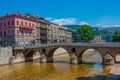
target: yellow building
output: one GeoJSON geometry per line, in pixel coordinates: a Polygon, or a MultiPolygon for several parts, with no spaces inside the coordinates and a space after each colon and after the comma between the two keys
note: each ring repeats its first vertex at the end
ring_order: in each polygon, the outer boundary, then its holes
{"type": "Polygon", "coordinates": [[[60,26],[56,24],[52,23],[50,23],[50,29],[51,39],[51,43],[58,42],[59,42],[59,28],[60,26]]]}

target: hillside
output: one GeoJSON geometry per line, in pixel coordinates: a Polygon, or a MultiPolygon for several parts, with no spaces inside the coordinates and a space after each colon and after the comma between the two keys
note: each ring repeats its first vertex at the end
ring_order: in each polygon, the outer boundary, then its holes
{"type": "MultiPolygon", "coordinates": [[[[120,30],[120,27],[93,27],[93,31],[95,32],[95,35],[101,35],[102,36],[102,40],[109,42],[113,41],[112,40],[112,37],[115,30],[120,30]]],[[[80,25],[64,25],[64,26],[73,30],[74,30],[80,25]]]]}

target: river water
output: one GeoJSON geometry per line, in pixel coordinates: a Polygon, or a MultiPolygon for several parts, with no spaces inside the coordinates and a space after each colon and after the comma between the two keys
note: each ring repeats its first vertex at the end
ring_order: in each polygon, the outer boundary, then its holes
{"type": "MultiPolygon", "coordinates": [[[[105,80],[103,79],[105,77],[103,76],[107,76],[110,70],[110,66],[103,66],[98,63],[90,64],[79,64],[77,65],[69,64],[69,55],[67,54],[62,55],[54,56],[54,60],[56,60],[52,63],[40,63],[36,61],[32,62],[26,62],[17,64],[9,65],[0,66],[0,80],[86,80],[84,79],[80,79],[83,78],[90,78],[96,76],[98,77],[98,79],[99,80],[105,80]],[[102,79],[101,78],[101,77],[99,79],[99,75],[103,77],[102,79]]],[[[89,80],[94,80],[94,79],[86,79],[89,80]]],[[[97,79],[95,79],[95,80],[98,80],[97,79]]],[[[89,59],[89,56],[88,57],[89,59]]]]}

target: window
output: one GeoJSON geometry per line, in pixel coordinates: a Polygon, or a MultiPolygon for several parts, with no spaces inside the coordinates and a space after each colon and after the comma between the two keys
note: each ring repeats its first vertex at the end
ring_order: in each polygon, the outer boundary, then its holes
{"type": "Polygon", "coordinates": [[[19,34],[19,30],[17,30],[17,34],[19,34]]]}
{"type": "Polygon", "coordinates": [[[4,28],[6,26],[6,22],[4,22],[4,28]]]}
{"type": "Polygon", "coordinates": [[[10,26],[10,21],[8,21],[8,26],[10,26]]]}
{"type": "Polygon", "coordinates": [[[33,35],[34,37],[34,33],[33,31],[33,35]]]}
{"type": "Polygon", "coordinates": [[[27,22],[25,22],[25,25],[27,25],[27,22]]]}
{"type": "Polygon", "coordinates": [[[4,36],[6,36],[6,31],[4,31],[4,36]]]}
{"type": "Polygon", "coordinates": [[[21,21],[21,25],[23,25],[23,21],[21,21]]]}
{"type": "Polygon", "coordinates": [[[12,30],[12,35],[14,35],[14,30],[12,30]]]}
{"type": "Polygon", "coordinates": [[[0,35],[2,38],[2,32],[1,30],[0,35]]]}
{"type": "Polygon", "coordinates": [[[31,23],[29,23],[29,26],[31,26],[31,23]]]}
{"type": "Polygon", "coordinates": [[[8,35],[10,35],[10,30],[8,30],[8,35]]]}
{"type": "Polygon", "coordinates": [[[12,25],[14,25],[14,21],[12,19],[12,25]]]}
{"type": "Polygon", "coordinates": [[[23,32],[24,31],[21,31],[22,35],[24,35],[23,32]]]}
{"type": "Polygon", "coordinates": [[[0,23],[0,27],[2,27],[2,23],[0,23]]]}
{"type": "Polygon", "coordinates": [[[19,25],[19,21],[17,21],[17,25],[19,25]]]}

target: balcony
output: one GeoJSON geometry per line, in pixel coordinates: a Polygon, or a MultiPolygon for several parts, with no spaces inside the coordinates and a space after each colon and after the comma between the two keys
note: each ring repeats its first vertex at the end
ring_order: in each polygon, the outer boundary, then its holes
{"type": "Polygon", "coordinates": [[[47,26],[40,26],[41,29],[48,29],[47,26]]]}
{"type": "Polygon", "coordinates": [[[25,25],[20,25],[19,28],[23,29],[27,29],[32,30],[34,29],[34,27],[25,25]]]}
{"type": "Polygon", "coordinates": [[[40,33],[43,34],[47,34],[47,31],[45,31],[41,30],[40,33]]]}
{"type": "Polygon", "coordinates": [[[42,37],[39,39],[43,40],[47,40],[47,37],[42,37]]]}

